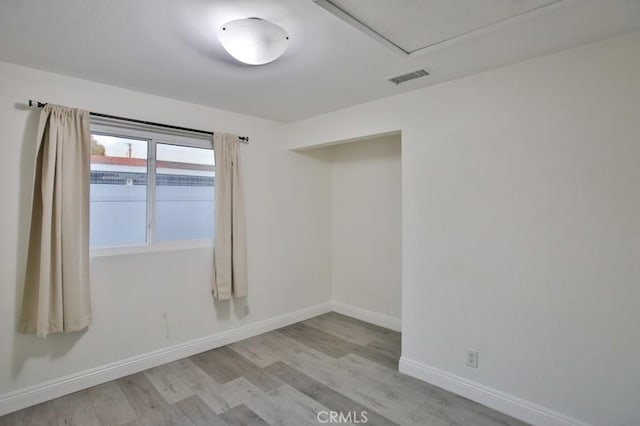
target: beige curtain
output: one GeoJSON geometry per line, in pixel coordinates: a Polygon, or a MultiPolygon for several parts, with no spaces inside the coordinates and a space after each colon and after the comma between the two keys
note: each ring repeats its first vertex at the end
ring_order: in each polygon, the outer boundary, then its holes
{"type": "Polygon", "coordinates": [[[237,297],[243,297],[247,295],[247,273],[246,252],[245,213],[243,191],[239,162],[240,152],[238,136],[216,133],[213,137],[216,173],[215,182],[215,236],[213,281],[212,286],[214,297],[219,300],[229,299],[232,294],[237,297]]]}
{"type": "Polygon", "coordinates": [[[33,201],[26,276],[21,318],[19,328],[21,332],[34,333],[43,338],[52,333],[78,331],[91,324],[91,313],[89,283],[89,229],[90,147],[89,112],[47,104],[41,112],[38,133],[33,201]]]}

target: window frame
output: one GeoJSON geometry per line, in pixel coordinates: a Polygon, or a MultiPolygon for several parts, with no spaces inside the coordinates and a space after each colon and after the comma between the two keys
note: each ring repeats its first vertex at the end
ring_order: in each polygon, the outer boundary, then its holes
{"type": "Polygon", "coordinates": [[[211,136],[192,132],[169,129],[161,129],[157,127],[137,124],[108,119],[104,120],[96,120],[92,118],[90,126],[90,134],[103,135],[147,141],[147,181],[146,242],[142,244],[123,245],[99,247],[90,247],[90,258],[99,257],[158,252],[204,248],[213,248],[214,238],[165,241],[157,241],[155,237],[156,209],[155,203],[156,199],[156,144],[166,144],[194,148],[198,148],[211,150],[213,155],[213,144],[211,136]]]}

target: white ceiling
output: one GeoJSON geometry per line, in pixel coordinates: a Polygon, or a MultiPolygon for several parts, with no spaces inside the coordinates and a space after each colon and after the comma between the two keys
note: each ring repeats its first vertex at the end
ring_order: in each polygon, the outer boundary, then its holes
{"type": "Polygon", "coordinates": [[[498,23],[562,1],[562,0],[461,0],[452,1],[430,0],[417,1],[413,0],[367,0],[316,0],[317,3],[333,6],[397,47],[407,55],[472,32],[487,28],[498,23]]]}
{"type": "Polygon", "coordinates": [[[1,0],[0,5],[0,60],[15,63],[191,102],[286,122],[294,121],[522,60],[640,29],[640,0],[563,0],[546,7],[550,0],[400,0],[342,1],[344,7],[356,7],[352,12],[378,26],[410,51],[428,45],[434,45],[409,56],[395,52],[308,0],[51,0],[47,1],[1,0]],[[291,46],[281,59],[268,65],[252,67],[239,64],[227,56],[216,37],[217,28],[230,20],[253,16],[268,19],[284,27],[291,35],[291,46]],[[386,79],[424,67],[431,72],[430,76],[396,86],[386,79]]]}

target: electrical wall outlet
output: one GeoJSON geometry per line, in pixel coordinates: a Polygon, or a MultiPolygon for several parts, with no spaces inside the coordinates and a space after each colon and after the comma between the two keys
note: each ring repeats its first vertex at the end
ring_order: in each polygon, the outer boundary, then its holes
{"type": "Polygon", "coordinates": [[[467,352],[466,363],[467,366],[473,368],[478,368],[478,351],[473,349],[467,348],[467,352]]]}

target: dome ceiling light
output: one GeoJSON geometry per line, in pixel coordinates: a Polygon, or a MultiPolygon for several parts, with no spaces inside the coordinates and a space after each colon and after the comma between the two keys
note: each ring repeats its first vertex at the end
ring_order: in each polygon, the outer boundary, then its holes
{"type": "Polygon", "coordinates": [[[224,25],[218,33],[218,37],[224,48],[232,57],[241,62],[251,65],[260,65],[269,63],[280,57],[289,45],[289,36],[283,28],[269,21],[259,18],[253,17],[231,21],[224,25]]]}

